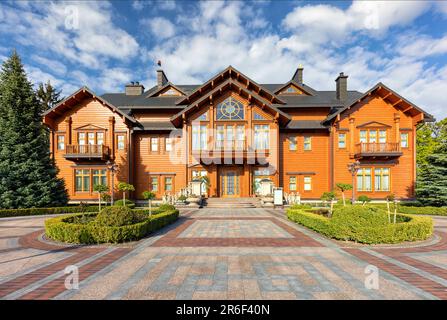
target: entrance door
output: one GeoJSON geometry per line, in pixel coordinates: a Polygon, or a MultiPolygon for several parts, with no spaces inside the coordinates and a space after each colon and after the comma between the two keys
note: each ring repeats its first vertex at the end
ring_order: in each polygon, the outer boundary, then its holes
{"type": "Polygon", "coordinates": [[[236,170],[224,170],[220,176],[221,180],[221,196],[224,197],[238,197],[240,192],[239,189],[239,176],[236,170]]]}

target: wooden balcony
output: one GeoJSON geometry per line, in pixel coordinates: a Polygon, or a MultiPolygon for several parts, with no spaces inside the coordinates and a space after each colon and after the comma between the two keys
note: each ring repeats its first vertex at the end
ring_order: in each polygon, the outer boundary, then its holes
{"type": "Polygon", "coordinates": [[[357,143],[355,150],[355,158],[372,157],[398,157],[403,154],[401,150],[400,143],[394,142],[389,142],[385,143],[357,143]]]}
{"type": "Polygon", "coordinates": [[[88,144],[90,145],[67,145],[65,151],[64,157],[67,159],[88,159],[107,160],[110,155],[110,150],[108,146],[102,145],[94,145],[88,144]]]}

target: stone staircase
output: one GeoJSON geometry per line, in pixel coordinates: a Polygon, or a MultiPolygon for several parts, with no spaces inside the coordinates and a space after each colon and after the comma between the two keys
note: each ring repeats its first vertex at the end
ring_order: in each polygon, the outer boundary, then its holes
{"type": "Polygon", "coordinates": [[[221,208],[225,209],[232,208],[230,209],[237,208],[256,208],[260,207],[260,202],[259,198],[209,198],[205,200],[204,207],[209,208],[221,208]]]}

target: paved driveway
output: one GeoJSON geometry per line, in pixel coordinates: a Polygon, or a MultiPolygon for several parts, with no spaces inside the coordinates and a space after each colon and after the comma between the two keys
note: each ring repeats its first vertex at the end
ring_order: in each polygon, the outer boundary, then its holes
{"type": "Polygon", "coordinates": [[[282,211],[258,209],[205,209],[183,212],[181,218],[174,224],[139,242],[116,246],[62,246],[42,239],[44,217],[0,219],[0,299],[6,299],[447,299],[447,218],[437,218],[435,238],[429,241],[405,247],[385,247],[357,246],[328,240],[285,219],[282,211]],[[66,290],[64,268],[72,265],[78,267],[79,289],[66,290]]]}

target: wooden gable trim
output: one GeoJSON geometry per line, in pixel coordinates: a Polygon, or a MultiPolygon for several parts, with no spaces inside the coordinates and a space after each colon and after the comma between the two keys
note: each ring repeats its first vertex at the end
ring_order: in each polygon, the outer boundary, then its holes
{"type": "Polygon", "coordinates": [[[66,98],[58,104],[52,108],[48,110],[43,113],[44,123],[48,122],[47,121],[47,116],[51,118],[50,114],[63,115],[64,111],[61,113],[59,109],[64,106],[69,109],[73,106],[68,106],[67,104],[72,101],[79,103],[82,99],[80,100],[76,97],[80,94],[84,94],[85,96],[89,96],[92,100],[98,101],[105,106],[109,108],[114,112],[119,114],[124,119],[126,119],[133,123],[138,122],[134,118],[124,113],[115,106],[106,100],[98,96],[91,90],[87,87],[83,86],[74,93],[66,98]]]}
{"type": "MultiPolygon", "coordinates": [[[[182,90],[170,82],[168,82],[162,87],[154,92],[147,95],[147,98],[151,97],[160,96],[165,91],[170,90],[167,88],[172,88],[179,92],[181,95],[186,96],[186,93],[182,90]]],[[[172,96],[167,96],[170,97],[174,97],[172,96]]]]}
{"type": "Polygon", "coordinates": [[[75,128],[72,130],[102,130],[106,131],[107,129],[96,125],[90,124],[86,124],[88,125],[84,125],[80,127],[75,128]]]}
{"type": "MultiPolygon", "coordinates": [[[[301,85],[292,80],[290,80],[285,84],[274,92],[276,94],[281,94],[279,93],[285,89],[290,86],[294,86],[300,90],[304,93],[308,95],[314,96],[313,95],[313,94],[307,90],[301,85]]],[[[295,94],[291,94],[289,95],[293,95],[295,94]]]]}
{"type": "Polygon", "coordinates": [[[179,105],[187,103],[190,103],[197,94],[201,95],[203,90],[209,86],[211,87],[211,92],[215,88],[217,80],[224,81],[226,74],[229,79],[233,79],[232,74],[234,74],[234,80],[241,83],[238,78],[242,78],[246,83],[246,89],[249,89],[250,85],[256,88],[252,90],[259,95],[263,93],[267,95],[270,102],[276,101],[276,103],[283,104],[287,104],[276,95],[260,85],[248,77],[231,66],[227,67],[227,68],[216,75],[185,97],[180,99],[175,104],[179,105]]]}
{"type": "Polygon", "coordinates": [[[374,121],[370,121],[357,126],[357,128],[372,127],[384,127],[391,128],[391,126],[383,123],[374,121]]]}

